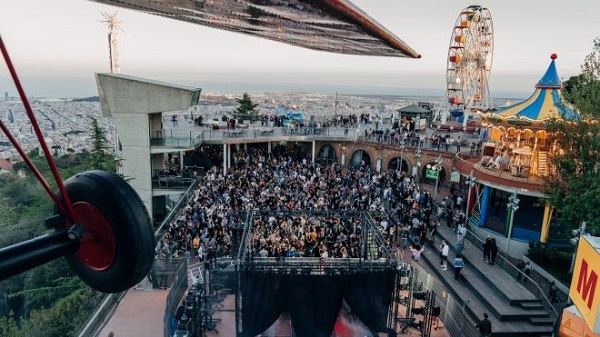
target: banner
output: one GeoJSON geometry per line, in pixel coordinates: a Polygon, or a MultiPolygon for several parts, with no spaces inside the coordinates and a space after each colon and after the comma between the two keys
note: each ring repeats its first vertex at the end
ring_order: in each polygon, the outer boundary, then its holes
{"type": "Polygon", "coordinates": [[[598,279],[600,272],[600,242],[600,238],[584,235],[580,237],[569,295],[590,329],[595,333],[600,333],[600,319],[599,315],[600,299],[600,284],[598,284],[598,279]]]}
{"type": "Polygon", "coordinates": [[[431,169],[426,169],[426,173],[425,177],[428,178],[436,179],[438,176],[439,171],[431,169]]]}

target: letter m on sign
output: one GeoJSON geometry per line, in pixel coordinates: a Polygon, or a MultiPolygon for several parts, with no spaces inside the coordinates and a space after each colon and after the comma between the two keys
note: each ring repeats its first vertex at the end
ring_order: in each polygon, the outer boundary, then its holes
{"type": "Polygon", "coordinates": [[[584,258],[581,265],[579,276],[577,284],[577,292],[581,295],[584,302],[585,302],[587,298],[587,304],[588,310],[592,308],[598,277],[597,273],[590,268],[590,273],[588,277],[588,263],[584,258]]]}

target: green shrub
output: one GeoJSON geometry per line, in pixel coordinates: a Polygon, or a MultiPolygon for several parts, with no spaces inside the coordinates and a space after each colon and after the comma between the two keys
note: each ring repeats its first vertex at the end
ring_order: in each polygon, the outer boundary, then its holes
{"type": "Polygon", "coordinates": [[[529,245],[529,250],[527,256],[533,261],[539,265],[551,274],[569,286],[572,274],[569,272],[572,259],[572,253],[558,251],[557,249],[538,242],[531,242],[529,245]]]}

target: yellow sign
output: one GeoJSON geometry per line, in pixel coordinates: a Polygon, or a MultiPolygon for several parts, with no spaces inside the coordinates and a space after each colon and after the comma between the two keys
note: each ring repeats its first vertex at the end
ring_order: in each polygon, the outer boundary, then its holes
{"type": "Polygon", "coordinates": [[[593,333],[591,330],[583,320],[578,310],[572,306],[563,310],[562,315],[562,319],[558,336],[563,337],[600,337],[600,334],[593,333]]]}
{"type": "Polygon", "coordinates": [[[586,323],[594,333],[600,333],[600,319],[599,315],[600,301],[600,286],[599,282],[600,272],[600,238],[588,236],[581,236],[579,242],[573,276],[569,294],[575,305],[583,317],[586,323]]]}

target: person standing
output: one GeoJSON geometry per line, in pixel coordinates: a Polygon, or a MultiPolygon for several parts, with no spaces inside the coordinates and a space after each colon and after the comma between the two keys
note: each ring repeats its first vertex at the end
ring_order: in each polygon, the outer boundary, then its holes
{"type": "Polygon", "coordinates": [[[481,337],[491,337],[492,332],[492,328],[491,323],[488,319],[488,315],[487,313],[483,313],[484,318],[475,325],[478,329],[480,336],[481,337]]]}
{"type": "Polygon", "coordinates": [[[445,240],[442,240],[440,256],[440,265],[442,270],[447,270],[447,259],[449,252],[449,247],[445,240]]]}
{"type": "Polygon", "coordinates": [[[524,273],[527,277],[524,277],[523,279],[523,283],[527,282],[527,279],[530,277],[532,269],[533,269],[531,264],[530,261],[527,261],[525,264],[523,271],[524,273]]]}
{"type": "Polygon", "coordinates": [[[447,205],[446,214],[446,222],[447,228],[451,229],[453,225],[453,212],[447,205]]]}
{"type": "Polygon", "coordinates": [[[457,234],[461,234],[465,239],[467,233],[467,229],[466,227],[463,223],[459,223],[457,229],[457,234]]]}
{"type": "Polygon", "coordinates": [[[498,254],[498,248],[497,243],[495,238],[492,238],[491,242],[490,253],[491,261],[490,259],[490,264],[493,265],[494,265],[498,254]]]}
{"type": "Polygon", "coordinates": [[[456,250],[456,254],[461,256],[464,248],[464,238],[462,234],[458,234],[457,237],[456,250]]]}
{"type": "Polygon", "coordinates": [[[455,258],[453,263],[454,267],[454,270],[455,274],[454,279],[458,281],[460,277],[460,273],[464,265],[464,262],[461,254],[457,254],[455,258]]]}
{"type": "Polygon", "coordinates": [[[420,260],[421,255],[424,250],[424,246],[421,246],[417,244],[415,247],[411,246],[410,249],[412,254],[412,258],[415,262],[416,261],[420,260]]]}
{"type": "Polygon", "coordinates": [[[492,241],[491,235],[488,235],[485,242],[482,246],[483,246],[483,258],[488,264],[491,259],[491,239],[492,241]]]}

